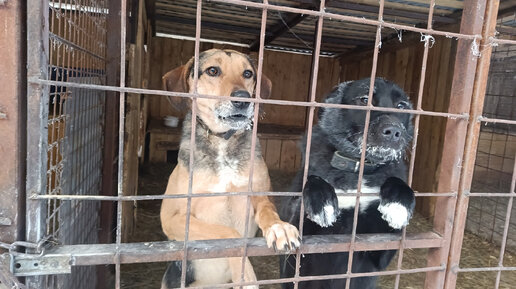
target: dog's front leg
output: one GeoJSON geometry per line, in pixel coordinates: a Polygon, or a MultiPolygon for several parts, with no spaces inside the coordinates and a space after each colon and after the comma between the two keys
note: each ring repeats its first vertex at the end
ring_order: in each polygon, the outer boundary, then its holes
{"type": "MultiPolygon", "coordinates": [[[[233,257],[229,259],[229,264],[231,269],[232,279],[233,282],[240,282],[241,278],[242,258],[240,257],[233,257]]],[[[251,282],[257,280],[253,267],[248,258],[245,258],[244,277],[244,282],[251,282]]],[[[238,289],[242,288],[247,289],[257,289],[260,287],[257,285],[251,285],[249,286],[236,286],[233,288],[238,289]]]]}
{"type": "Polygon", "coordinates": [[[286,222],[281,221],[274,205],[268,198],[267,196],[256,196],[252,198],[253,206],[256,212],[255,219],[256,222],[262,231],[267,242],[268,248],[272,247],[278,251],[289,251],[294,250],[300,246],[299,233],[296,227],[286,222]]]}
{"type": "Polygon", "coordinates": [[[413,190],[401,179],[394,177],[390,177],[383,184],[380,192],[381,202],[377,210],[382,214],[382,218],[393,228],[399,230],[406,226],[411,218],[415,207],[415,198],[413,190]]]}
{"type": "MultiPolygon", "coordinates": [[[[210,224],[202,221],[193,216],[190,216],[189,225],[188,240],[195,240],[223,239],[234,238],[241,238],[241,235],[234,229],[226,226],[214,224],[210,224]]],[[[186,215],[181,213],[174,213],[166,210],[162,210],[162,226],[165,233],[170,240],[185,240],[185,233],[186,215]]],[[[230,269],[233,282],[240,282],[242,269],[242,258],[238,257],[234,257],[232,258],[228,258],[229,268],[230,269]]],[[[252,265],[247,257],[245,261],[244,282],[253,282],[257,280],[252,265]]],[[[257,289],[259,286],[244,286],[245,289],[257,289]]],[[[209,284],[200,284],[202,280],[198,280],[199,285],[211,285],[209,284]]]]}

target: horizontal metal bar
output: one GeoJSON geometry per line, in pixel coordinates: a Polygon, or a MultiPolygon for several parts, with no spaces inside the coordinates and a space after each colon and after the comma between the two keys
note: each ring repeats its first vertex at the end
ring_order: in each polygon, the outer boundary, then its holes
{"type": "MultiPolygon", "coordinates": [[[[166,241],[164,242],[127,243],[120,244],[119,250],[121,263],[163,262],[182,259],[184,252],[184,241],[166,241]]],[[[72,265],[76,266],[89,265],[114,264],[115,248],[117,244],[87,244],[85,245],[61,245],[48,249],[43,256],[54,257],[62,255],[70,256],[72,265]]],[[[217,240],[210,240],[188,241],[187,250],[188,259],[201,259],[231,257],[242,257],[242,239],[219,239],[217,240]]],[[[301,254],[342,252],[349,251],[351,235],[322,235],[320,236],[305,236],[299,250],[301,254]]],[[[398,249],[401,235],[397,234],[366,234],[357,236],[354,251],[368,251],[394,249],[398,249]]],[[[431,232],[407,234],[405,248],[436,248],[442,246],[443,240],[438,234],[431,232]]],[[[260,256],[281,255],[267,246],[264,238],[249,238],[247,245],[247,256],[260,256]]]]}
{"type": "Polygon", "coordinates": [[[266,280],[261,280],[254,282],[240,282],[223,284],[211,285],[204,287],[201,286],[197,287],[188,287],[188,289],[215,288],[230,288],[239,286],[256,285],[280,284],[285,283],[298,282],[314,280],[341,279],[350,278],[354,278],[370,276],[383,276],[399,274],[409,274],[422,273],[434,271],[442,271],[447,267],[443,266],[429,267],[409,269],[392,270],[388,271],[382,271],[362,273],[337,274],[331,275],[307,276],[301,276],[293,278],[272,279],[266,280]]]}
{"type": "Polygon", "coordinates": [[[323,17],[334,20],[338,20],[369,25],[393,28],[392,29],[410,31],[432,35],[442,35],[450,38],[465,39],[473,39],[482,40],[482,35],[471,35],[441,31],[430,29],[424,29],[406,25],[402,25],[383,21],[361,18],[362,17],[349,16],[326,12],[322,12],[315,10],[309,10],[277,5],[238,0],[212,0],[212,2],[230,3],[231,4],[262,9],[288,12],[302,14],[319,17],[323,17]]]}
{"type": "Polygon", "coordinates": [[[477,268],[457,268],[453,271],[459,272],[457,273],[472,272],[480,272],[484,271],[488,272],[495,271],[516,271],[516,267],[481,267],[477,268]]]}
{"type": "Polygon", "coordinates": [[[370,106],[362,106],[327,103],[282,100],[247,98],[224,96],[205,95],[194,93],[184,93],[167,91],[124,87],[111,86],[91,84],[86,84],[67,82],[47,80],[32,78],[28,80],[31,83],[55,86],[82,88],[88,89],[129,93],[130,93],[165,96],[170,96],[190,98],[202,98],[237,101],[256,103],[283,105],[310,107],[325,107],[346,109],[359,110],[365,110],[402,113],[409,114],[435,116],[461,120],[468,120],[469,116],[467,113],[459,114],[435,112],[419,110],[412,110],[370,106]]]}
{"type": "MultiPolygon", "coordinates": [[[[108,196],[86,195],[56,195],[48,194],[44,195],[38,194],[34,194],[29,197],[30,199],[51,200],[49,199],[66,201],[69,200],[78,200],[101,201],[136,201],[155,200],[172,199],[193,197],[191,198],[207,197],[243,196],[301,196],[302,192],[223,192],[219,193],[201,193],[189,195],[188,194],[166,195],[150,195],[128,196],[108,196]]],[[[445,193],[421,193],[415,192],[415,197],[457,197],[457,192],[445,193]]],[[[379,193],[337,193],[338,196],[346,196],[355,197],[359,195],[362,196],[379,196],[379,193]]]]}
{"type": "Polygon", "coordinates": [[[108,196],[86,195],[45,195],[35,194],[30,196],[30,199],[39,199],[46,200],[50,199],[69,200],[77,200],[120,201],[138,201],[151,200],[174,199],[192,197],[192,198],[207,197],[243,196],[301,196],[301,192],[223,192],[219,193],[203,193],[187,195],[189,194],[165,195],[150,195],[128,196],[108,196]]]}
{"type": "Polygon", "coordinates": [[[516,193],[494,193],[484,192],[481,192],[477,193],[470,193],[466,195],[469,197],[516,197],[516,193]]]}
{"type": "Polygon", "coordinates": [[[91,51],[61,37],[52,33],[49,33],[49,36],[52,40],[60,42],[65,45],[72,47],[72,48],[85,53],[91,56],[101,60],[103,61],[107,60],[105,58],[92,52],[91,51]]]}
{"type": "MultiPolygon", "coordinates": [[[[335,2],[329,1],[326,6],[328,8],[337,8],[350,10],[357,11],[368,12],[372,13],[377,14],[379,10],[378,6],[371,5],[350,3],[342,2],[335,2]]],[[[383,15],[390,16],[395,16],[408,18],[422,20],[428,20],[428,14],[419,12],[411,11],[407,7],[407,10],[396,9],[392,8],[384,8],[383,15]]],[[[446,16],[433,15],[433,20],[438,23],[445,23],[449,24],[458,22],[458,20],[454,18],[446,16]]]]}
{"type": "Polygon", "coordinates": [[[497,119],[490,118],[484,117],[483,117],[482,116],[478,118],[478,121],[482,122],[491,123],[501,123],[505,124],[516,125],[516,120],[497,119]]]}
{"type": "Polygon", "coordinates": [[[11,256],[11,268],[10,268],[14,275],[19,277],[24,276],[50,275],[51,274],[70,274],[71,272],[70,255],[66,255],[48,256],[44,255],[40,256],[18,255],[20,256],[11,256]]]}
{"type": "Polygon", "coordinates": [[[496,45],[502,44],[505,45],[516,45],[516,40],[500,39],[494,37],[490,37],[489,40],[491,45],[495,44],[496,45]]]}

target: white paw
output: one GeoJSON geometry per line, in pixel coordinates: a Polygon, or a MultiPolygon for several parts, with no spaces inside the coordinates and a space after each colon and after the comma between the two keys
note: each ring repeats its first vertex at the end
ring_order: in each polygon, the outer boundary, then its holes
{"type": "Polygon", "coordinates": [[[285,222],[275,223],[268,229],[264,233],[266,240],[267,244],[269,248],[273,247],[277,251],[290,251],[294,250],[300,246],[299,235],[297,228],[290,224],[285,222]]]}
{"type": "Polygon", "coordinates": [[[387,222],[388,222],[389,226],[395,229],[400,229],[405,226],[408,225],[411,215],[404,205],[395,202],[391,202],[384,205],[381,203],[378,207],[378,211],[382,214],[382,218],[387,222]]]}
{"type": "Polygon", "coordinates": [[[336,221],[337,215],[334,208],[331,204],[326,204],[323,208],[323,209],[319,214],[311,215],[307,215],[308,218],[322,227],[328,227],[330,226],[336,221]]]}

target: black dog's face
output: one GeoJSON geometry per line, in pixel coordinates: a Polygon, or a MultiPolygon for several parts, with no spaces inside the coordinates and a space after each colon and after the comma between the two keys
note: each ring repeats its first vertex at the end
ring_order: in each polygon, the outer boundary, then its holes
{"type": "MultiPolygon", "coordinates": [[[[375,111],[371,111],[370,122],[368,132],[366,150],[366,160],[372,163],[383,163],[400,160],[403,156],[412,136],[413,129],[411,115],[407,113],[395,113],[375,111]]],[[[365,110],[357,110],[330,108],[325,108],[319,110],[320,127],[328,134],[329,140],[340,152],[349,157],[359,159],[361,154],[366,112],[365,110]]],[[[327,98],[325,102],[334,103],[367,106],[371,78],[339,84],[327,98]]],[[[376,78],[374,87],[372,105],[379,107],[386,107],[402,109],[411,109],[412,105],[403,90],[393,83],[380,78],[376,78]]]]}

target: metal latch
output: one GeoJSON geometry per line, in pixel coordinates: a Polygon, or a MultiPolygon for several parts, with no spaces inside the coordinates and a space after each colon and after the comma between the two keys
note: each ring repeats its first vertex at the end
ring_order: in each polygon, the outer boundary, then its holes
{"type": "Polygon", "coordinates": [[[16,277],[27,276],[63,274],[71,274],[71,254],[59,255],[45,254],[46,240],[36,243],[18,241],[13,243],[8,246],[10,258],[10,270],[16,277]],[[27,248],[26,252],[21,252],[21,248],[27,248]]]}

